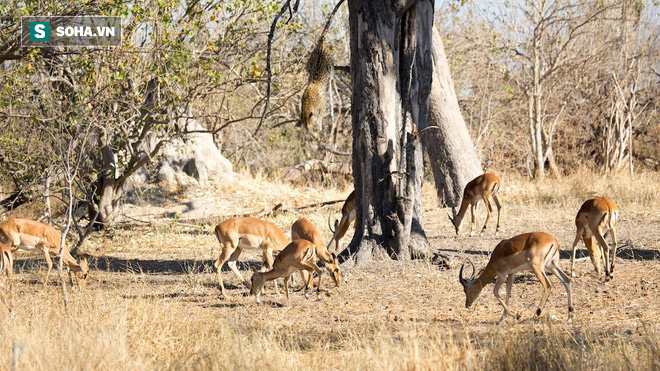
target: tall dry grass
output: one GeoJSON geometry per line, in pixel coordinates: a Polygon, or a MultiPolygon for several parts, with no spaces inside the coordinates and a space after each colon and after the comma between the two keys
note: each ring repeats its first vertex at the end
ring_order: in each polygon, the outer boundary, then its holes
{"type": "Polygon", "coordinates": [[[507,202],[514,202],[524,204],[554,204],[558,206],[565,206],[574,204],[595,196],[605,196],[612,199],[618,204],[625,204],[645,206],[654,206],[660,204],[660,173],[645,171],[639,172],[632,177],[628,173],[614,174],[599,174],[587,168],[581,168],[570,174],[557,179],[549,178],[542,182],[533,180],[516,173],[510,173],[502,174],[501,178],[507,202]]]}
{"type": "MultiPolygon", "coordinates": [[[[47,293],[35,293],[31,300],[22,300],[12,313],[5,312],[0,331],[0,368],[9,367],[12,341],[20,340],[27,350],[19,359],[19,370],[60,369],[104,370],[109,369],[176,369],[189,370],[254,369],[333,369],[363,370],[384,369],[568,369],[660,369],[660,337],[654,331],[613,331],[586,330],[548,321],[506,324],[473,331],[465,322],[458,332],[455,327],[411,322],[373,323],[367,321],[339,329],[329,328],[325,331],[299,329],[294,326],[274,326],[259,316],[230,319],[218,315],[214,308],[193,308],[183,300],[171,301],[148,293],[152,288],[146,283],[140,283],[144,295],[124,296],[118,291],[97,291],[84,295],[73,295],[68,312],[64,311],[54,287],[47,293]]],[[[182,292],[192,289],[184,282],[181,287],[182,292]]],[[[261,310],[266,312],[274,309],[264,305],[261,310]]]]}

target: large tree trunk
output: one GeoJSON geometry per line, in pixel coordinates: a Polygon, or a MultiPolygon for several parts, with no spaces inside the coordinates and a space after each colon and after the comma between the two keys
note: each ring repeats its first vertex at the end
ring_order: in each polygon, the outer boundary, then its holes
{"type": "Polygon", "coordinates": [[[418,135],[418,129],[427,126],[432,74],[432,46],[433,2],[429,0],[414,1],[349,0],[349,15],[351,42],[351,53],[353,148],[353,170],[355,182],[357,216],[355,236],[344,255],[355,254],[358,264],[367,261],[374,255],[385,255],[397,259],[407,259],[427,254],[429,250],[422,224],[421,188],[424,169],[422,147],[418,135]]]}
{"type": "Polygon", "coordinates": [[[422,137],[429,155],[438,197],[442,204],[451,207],[459,206],[463,193],[463,189],[468,182],[483,173],[480,161],[460,111],[440,33],[434,27],[433,32],[433,79],[430,100],[431,106],[430,110],[429,125],[435,127],[424,131],[422,137]]]}

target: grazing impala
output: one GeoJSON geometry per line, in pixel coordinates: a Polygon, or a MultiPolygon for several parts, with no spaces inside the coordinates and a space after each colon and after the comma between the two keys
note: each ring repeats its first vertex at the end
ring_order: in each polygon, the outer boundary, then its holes
{"type": "Polygon", "coordinates": [[[5,298],[5,303],[9,306],[11,306],[12,285],[13,265],[13,256],[11,250],[11,248],[3,243],[0,243],[0,276],[4,275],[7,279],[4,279],[4,283],[0,282],[0,290],[2,291],[5,298]]]}
{"type": "MultiPolygon", "coordinates": [[[[316,260],[322,260],[328,272],[332,278],[336,286],[339,287],[341,283],[341,275],[336,255],[333,253],[329,253],[319,232],[311,222],[305,218],[300,218],[292,225],[291,232],[291,239],[294,240],[303,239],[311,242],[315,245],[316,251],[316,260]]],[[[302,269],[303,282],[307,282],[311,280],[307,277],[307,271],[302,269]]]]}
{"type": "Polygon", "coordinates": [[[335,220],[335,226],[334,231],[330,224],[330,215],[328,218],[328,226],[331,231],[333,235],[326,248],[326,250],[329,249],[333,241],[335,241],[335,252],[338,252],[338,247],[339,241],[346,233],[350,225],[355,221],[356,217],[355,191],[354,190],[347,198],[342,208],[342,217],[340,221],[335,220]]]}
{"type": "Polygon", "coordinates": [[[537,316],[540,315],[550,293],[551,285],[545,271],[553,272],[562,282],[566,289],[568,297],[568,310],[570,319],[573,311],[570,278],[559,268],[559,244],[556,238],[546,233],[540,232],[533,232],[520,235],[500,242],[495,248],[485,269],[475,279],[474,265],[468,260],[473,270],[472,277],[468,279],[463,278],[464,263],[459,273],[459,280],[463,287],[466,295],[466,308],[470,307],[479,295],[482,290],[493,278],[497,277],[494,289],[494,295],[505,309],[499,323],[512,313],[508,305],[515,273],[522,271],[533,271],[543,285],[543,294],[536,312],[537,316]],[[507,285],[506,290],[506,301],[501,298],[499,289],[506,280],[507,285]]]}
{"type": "Polygon", "coordinates": [[[290,276],[297,271],[304,270],[308,272],[308,282],[305,283],[305,297],[308,297],[307,290],[310,285],[311,278],[314,272],[318,274],[319,287],[317,293],[317,298],[321,299],[320,291],[322,270],[316,264],[317,255],[315,245],[307,240],[299,239],[293,241],[283,250],[276,257],[271,270],[266,272],[255,272],[252,278],[250,294],[257,296],[257,302],[260,302],[259,297],[261,289],[266,281],[270,281],[282,277],[284,278],[284,282],[286,298],[289,299],[288,284],[290,276]]]}
{"type": "Polygon", "coordinates": [[[489,199],[492,197],[496,205],[498,210],[496,231],[495,234],[499,233],[500,223],[501,205],[497,195],[500,188],[500,179],[494,174],[487,173],[477,177],[471,181],[465,186],[464,193],[459,212],[452,218],[450,215],[449,218],[454,226],[457,236],[461,229],[464,217],[470,205],[471,217],[470,236],[474,236],[475,218],[475,213],[479,202],[483,200],[486,206],[487,216],[481,232],[482,236],[485,231],[493,209],[489,199]]]}
{"type": "MultiPolygon", "coordinates": [[[[0,240],[4,243],[10,246],[12,250],[37,251],[42,252],[46,261],[48,267],[44,283],[46,289],[53,264],[50,256],[59,257],[61,238],[61,234],[53,227],[33,220],[25,219],[10,219],[0,223],[0,240]]],[[[89,279],[89,269],[87,260],[84,256],[76,259],[71,255],[65,244],[62,253],[62,259],[63,263],[70,271],[75,273],[76,280],[81,291],[84,291],[89,279]]]]}
{"type": "Polygon", "coordinates": [[[601,253],[604,258],[605,264],[605,277],[606,281],[613,278],[614,262],[617,248],[616,231],[616,226],[618,219],[618,208],[610,199],[603,197],[598,197],[585,201],[581,207],[575,219],[577,230],[576,236],[572,248],[571,271],[572,277],[574,268],[576,247],[582,237],[587,248],[592,262],[598,274],[601,274],[600,261],[601,253]],[[608,232],[613,242],[613,250],[611,266],[609,262],[609,254],[610,248],[605,239],[608,232]],[[594,245],[594,237],[597,243],[594,245]]]}
{"type": "Polygon", "coordinates": [[[261,271],[273,267],[273,253],[277,253],[284,249],[288,244],[288,240],[279,227],[272,223],[259,219],[251,217],[242,217],[240,218],[232,218],[224,221],[217,225],[215,229],[215,234],[221,246],[221,250],[220,255],[214,265],[223,297],[229,298],[224,286],[221,274],[221,269],[225,262],[246,287],[250,290],[251,286],[249,281],[245,280],[239,271],[236,265],[237,260],[244,249],[260,249],[262,252],[262,264],[261,271]]]}

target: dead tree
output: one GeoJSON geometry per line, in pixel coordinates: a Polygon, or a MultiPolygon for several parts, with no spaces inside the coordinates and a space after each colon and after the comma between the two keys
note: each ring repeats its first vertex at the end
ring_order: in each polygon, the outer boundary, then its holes
{"type": "Polygon", "coordinates": [[[422,223],[421,188],[424,170],[422,147],[418,130],[427,126],[433,67],[432,49],[433,1],[425,0],[393,1],[371,0],[349,1],[349,15],[351,50],[353,157],[357,213],[356,231],[350,246],[343,253],[344,259],[353,253],[358,263],[368,261],[375,254],[401,259],[428,255],[429,249],[422,223]]]}
{"type": "Polygon", "coordinates": [[[429,157],[439,200],[444,205],[452,207],[458,206],[461,200],[464,187],[468,182],[483,173],[480,161],[459,108],[440,33],[434,27],[433,34],[433,79],[430,100],[430,111],[429,124],[431,128],[424,130],[422,135],[429,157]]]}

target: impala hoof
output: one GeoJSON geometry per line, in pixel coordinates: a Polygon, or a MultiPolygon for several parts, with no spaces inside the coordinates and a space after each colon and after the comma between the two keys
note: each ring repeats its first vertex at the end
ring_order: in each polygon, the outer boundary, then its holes
{"type": "Polygon", "coordinates": [[[536,316],[540,316],[541,315],[542,309],[540,308],[538,308],[536,312],[536,316]]]}

